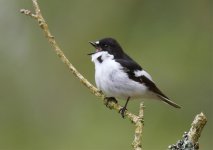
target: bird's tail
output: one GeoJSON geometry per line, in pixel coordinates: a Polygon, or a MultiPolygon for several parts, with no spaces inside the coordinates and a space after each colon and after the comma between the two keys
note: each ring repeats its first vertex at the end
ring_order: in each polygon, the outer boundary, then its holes
{"type": "Polygon", "coordinates": [[[182,107],[172,101],[170,100],[168,100],[170,99],[161,95],[158,95],[159,98],[164,102],[176,108],[180,108],[182,107]]]}

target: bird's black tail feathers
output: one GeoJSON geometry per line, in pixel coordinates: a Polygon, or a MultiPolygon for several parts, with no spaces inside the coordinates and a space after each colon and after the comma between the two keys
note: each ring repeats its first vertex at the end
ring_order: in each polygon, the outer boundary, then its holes
{"type": "Polygon", "coordinates": [[[164,102],[176,108],[180,108],[182,107],[172,101],[168,99],[168,98],[161,95],[158,95],[159,98],[164,102]]]}
{"type": "Polygon", "coordinates": [[[176,108],[181,108],[179,105],[173,102],[164,94],[160,90],[155,84],[154,82],[149,79],[145,76],[141,76],[141,80],[143,84],[144,83],[149,89],[151,91],[156,94],[157,97],[159,97],[159,99],[168,104],[176,108]]]}

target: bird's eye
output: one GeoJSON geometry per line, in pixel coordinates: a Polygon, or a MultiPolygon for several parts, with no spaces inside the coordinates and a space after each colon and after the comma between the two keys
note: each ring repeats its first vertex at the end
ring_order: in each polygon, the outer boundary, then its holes
{"type": "Polygon", "coordinates": [[[109,47],[109,45],[105,44],[104,43],[104,47],[109,47]]]}

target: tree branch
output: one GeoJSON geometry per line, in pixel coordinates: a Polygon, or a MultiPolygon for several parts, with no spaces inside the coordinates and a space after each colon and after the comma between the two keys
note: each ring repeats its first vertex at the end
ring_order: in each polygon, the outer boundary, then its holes
{"type": "MultiPolygon", "coordinates": [[[[81,83],[87,87],[90,91],[92,93],[96,96],[100,98],[106,103],[106,98],[104,94],[102,93],[95,87],[85,78],[81,75],[78,71],[69,61],[66,57],[61,49],[57,43],[54,37],[51,33],[48,27],[48,25],[42,15],[41,11],[37,2],[37,0],[32,0],[34,9],[35,10],[35,14],[33,13],[29,10],[23,9],[20,10],[20,12],[37,20],[40,27],[43,31],[48,41],[58,56],[61,60],[81,83]]],[[[135,150],[142,150],[141,145],[141,137],[143,126],[143,111],[144,107],[143,102],[140,106],[140,108],[139,115],[136,115],[128,111],[125,112],[125,116],[134,124],[136,128],[135,131],[135,137],[133,142],[132,145],[134,149],[135,150]]],[[[110,102],[108,104],[108,108],[116,110],[118,113],[121,108],[122,108],[118,103],[110,102]]]]}
{"type": "Polygon", "coordinates": [[[205,115],[201,112],[201,113],[197,115],[192,123],[191,127],[188,134],[189,138],[189,140],[190,140],[194,143],[198,142],[198,140],[201,135],[201,133],[204,127],[207,122],[207,119],[205,115]]]}
{"type": "MultiPolygon", "coordinates": [[[[47,24],[41,13],[41,11],[37,2],[37,0],[32,0],[35,12],[35,14],[30,11],[31,10],[21,9],[20,12],[37,20],[40,27],[43,31],[48,41],[58,56],[61,60],[68,68],[81,83],[87,87],[90,91],[92,93],[96,96],[103,100],[105,104],[107,100],[107,99],[103,93],[102,93],[95,87],[85,78],[81,75],[78,71],[69,61],[64,54],[62,50],[61,50],[54,37],[50,32],[47,24]]],[[[169,149],[174,150],[194,150],[199,149],[198,146],[198,140],[201,134],[202,130],[205,125],[207,121],[206,116],[202,113],[196,116],[188,133],[186,132],[183,137],[184,139],[180,140],[175,144],[169,146],[169,149]],[[190,145],[193,149],[189,149],[190,145]]],[[[136,115],[128,111],[125,112],[125,116],[135,125],[135,130],[134,139],[132,143],[133,149],[136,150],[142,150],[141,142],[144,123],[144,106],[142,102],[140,105],[139,113],[140,114],[136,115]]],[[[111,109],[115,110],[118,112],[123,107],[116,103],[110,101],[107,106],[111,109]]]]}
{"type": "Polygon", "coordinates": [[[198,140],[201,135],[201,133],[204,127],[207,122],[207,119],[205,115],[201,112],[201,113],[197,115],[192,123],[191,127],[189,131],[190,132],[185,132],[183,136],[183,139],[179,140],[176,144],[170,145],[169,148],[171,150],[197,150],[199,149],[199,145],[198,140]]]}
{"type": "Polygon", "coordinates": [[[136,126],[135,131],[135,135],[134,139],[132,143],[132,145],[134,149],[135,150],[142,150],[141,141],[142,137],[142,133],[144,124],[144,111],[145,105],[144,107],[143,101],[140,105],[139,113],[138,117],[139,116],[137,123],[134,125],[136,126]]]}

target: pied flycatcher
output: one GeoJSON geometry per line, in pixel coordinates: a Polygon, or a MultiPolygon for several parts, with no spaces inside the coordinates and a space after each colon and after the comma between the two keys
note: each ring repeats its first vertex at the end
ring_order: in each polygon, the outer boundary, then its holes
{"type": "Polygon", "coordinates": [[[90,42],[91,45],[95,47],[96,51],[89,54],[92,58],[92,62],[94,62],[95,66],[95,81],[98,89],[99,89],[109,98],[107,99],[117,102],[115,98],[119,98],[126,99],[126,102],[123,108],[119,111],[123,118],[128,103],[131,98],[152,98],[160,100],[176,108],[181,108],[180,106],[173,102],[164,94],[160,90],[156,85],[149,74],[136,62],[125,53],[119,43],[115,39],[111,38],[105,38],[94,42],[90,42]]]}

